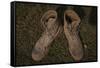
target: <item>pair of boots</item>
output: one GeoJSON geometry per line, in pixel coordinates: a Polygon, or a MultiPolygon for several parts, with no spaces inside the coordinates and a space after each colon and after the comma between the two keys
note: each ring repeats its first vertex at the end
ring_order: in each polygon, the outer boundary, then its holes
{"type": "Polygon", "coordinates": [[[41,19],[41,23],[42,23],[45,29],[42,35],[36,43],[36,44],[32,52],[32,59],[36,61],[39,61],[43,59],[45,55],[47,55],[49,49],[48,49],[50,45],[52,42],[62,30],[64,31],[66,38],[68,41],[68,45],[69,51],[74,60],[78,61],[82,59],[83,55],[83,50],[82,43],[79,37],[78,32],[79,32],[78,29],[80,22],[81,21],[80,18],[76,12],[72,10],[65,10],[63,20],[64,20],[63,22],[64,24],[62,28],[62,26],[58,24],[57,12],[53,10],[50,10],[48,11],[43,15],[41,19]]]}

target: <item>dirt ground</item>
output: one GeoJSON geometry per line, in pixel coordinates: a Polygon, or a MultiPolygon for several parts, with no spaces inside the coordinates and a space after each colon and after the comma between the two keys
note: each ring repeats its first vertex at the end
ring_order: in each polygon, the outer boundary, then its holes
{"type": "MultiPolygon", "coordinates": [[[[47,11],[52,9],[55,10],[59,7],[61,7],[60,5],[52,5],[44,4],[40,5],[42,4],[22,3],[16,3],[16,65],[27,65],[42,64],[46,64],[59,63],[63,63],[76,62],[71,56],[68,49],[68,43],[64,34],[64,32],[63,32],[53,41],[49,50],[48,56],[47,54],[41,61],[33,61],[31,56],[32,50],[34,47],[37,41],[41,36],[42,32],[43,34],[44,29],[41,23],[40,24],[40,20],[43,14],[47,11]]],[[[85,11],[87,11],[89,10],[87,9],[91,7],[83,7],[85,6],[78,7],[80,6],[74,6],[75,7],[77,7],[74,9],[77,9],[80,15],[84,17],[81,18],[80,31],[79,29],[80,33],[81,41],[82,41],[84,49],[84,56],[82,60],[79,62],[88,61],[96,61],[97,59],[97,37],[96,39],[97,34],[96,30],[97,26],[97,21],[96,17],[97,17],[96,15],[97,9],[96,7],[92,7],[91,6],[92,9],[90,15],[89,14],[88,19],[86,15],[85,16],[85,11]],[[85,10],[81,10],[81,9],[85,8],[85,10]],[[84,15],[82,12],[84,11],[84,15]]],[[[68,5],[62,7],[64,7],[67,9],[68,7],[74,7],[73,6],[66,6],[68,5]]]]}

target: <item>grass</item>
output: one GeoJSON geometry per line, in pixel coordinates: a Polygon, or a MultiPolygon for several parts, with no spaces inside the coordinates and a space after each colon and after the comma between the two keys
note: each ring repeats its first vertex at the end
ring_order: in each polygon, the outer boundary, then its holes
{"type": "MultiPolygon", "coordinates": [[[[44,29],[41,23],[40,24],[40,20],[42,16],[47,10],[51,9],[55,10],[55,9],[60,6],[56,5],[43,5],[35,4],[37,5],[32,4],[28,4],[18,3],[16,5],[16,65],[26,65],[41,64],[56,63],[60,63],[75,62],[71,56],[68,50],[68,44],[66,39],[64,33],[61,33],[59,37],[55,38],[57,39],[53,41],[49,50],[49,51],[48,55],[43,58],[44,59],[38,62],[32,60],[31,56],[32,50],[35,45],[36,41],[40,38],[41,35],[44,30],[44,29]]],[[[87,47],[84,52],[85,52],[85,55],[82,61],[94,61],[98,58],[95,57],[97,56],[96,51],[96,25],[94,25],[94,26],[88,23],[87,24],[83,22],[81,22],[80,29],[80,35],[82,39],[83,44],[87,45],[87,47]]]]}

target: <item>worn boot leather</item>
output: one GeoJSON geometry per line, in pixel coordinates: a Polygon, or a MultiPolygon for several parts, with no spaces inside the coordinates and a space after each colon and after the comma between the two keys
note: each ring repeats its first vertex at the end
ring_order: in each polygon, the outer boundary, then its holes
{"type": "Polygon", "coordinates": [[[48,53],[49,47],[49,46],[54,39],[55,39],[58,34],[60,30],[60,27],[57,22],[57,15],[56,11],[52,10],[47,11],[44,15],[43,15],[41,19],[41,24],[42,22],[44,29],[45,27],[45,30],[42,35],[36,43],[36,44],[32,52],[32,59],[36,61],[39,61],[44,58],[44,56],[48,53]]]}
{"type": "Polygon", "coordinates": [[[64,13],[64,31],[66,38],[68,41],[69,47],[69,51],[74,60],[78,61],[82,59],[83,55],[83,50],[82,43],[79,36],[79,25],[81,20],[80,19],[80,18],[76,12],[72,10],[66,10],[64,13]]]}

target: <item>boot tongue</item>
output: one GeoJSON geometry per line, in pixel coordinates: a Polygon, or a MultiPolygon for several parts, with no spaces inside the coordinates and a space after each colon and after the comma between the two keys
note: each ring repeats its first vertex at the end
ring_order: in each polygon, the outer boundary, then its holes
{"type": "Polygon", "coordinates": [[[47,24],[47,28],[50,29],[48,28],[52,29],[51,28],[55,23],[55,18],[49,18],[47,24]]]}
{"type": "Polygon", "coordinates": [[[52,17],[48,19],[48,24],[50,22],[54,22],[55,18],[52,17]]]}

